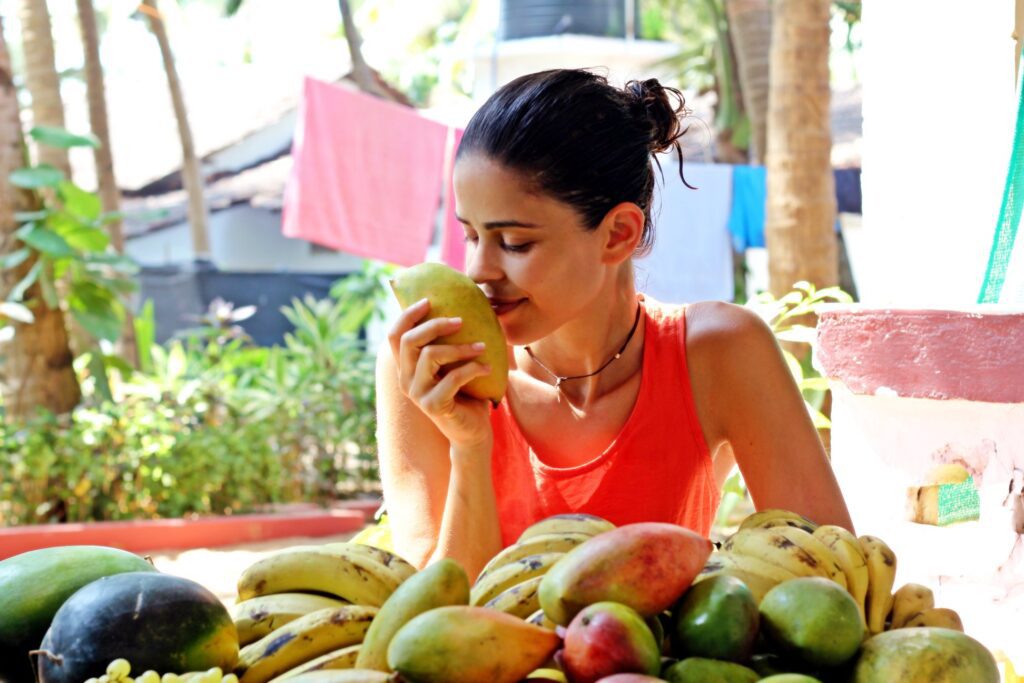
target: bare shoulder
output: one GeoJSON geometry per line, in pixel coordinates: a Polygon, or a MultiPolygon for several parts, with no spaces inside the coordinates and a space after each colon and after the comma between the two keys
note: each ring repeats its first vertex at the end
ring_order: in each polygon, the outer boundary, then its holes
{"type": "Polygon", "coordinates": [[[691,304],[686,308],[686,342],[688,355],[711,358],[726,359],[737,354],[759,349],[774,349],[775,345],[774,337],[769,327],[756,313],[745,307],[725,302],[708,301],[691,304]]]}

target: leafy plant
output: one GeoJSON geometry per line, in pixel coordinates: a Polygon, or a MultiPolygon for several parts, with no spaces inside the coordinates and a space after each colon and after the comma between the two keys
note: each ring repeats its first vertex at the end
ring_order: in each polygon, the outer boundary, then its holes
{"type": "MultiPolygon", "coordinates": [[[[12,290],[8,302],[24,303],[24,294],[38,280],[47,307],[55,308],[61,304],[58,283],[67,278],[66,304],[69,311],[81,326],[97,340],[115,341],[120,334],[125,308],[122,297],[135,291],[138,287],[132,278],[139,268],[131,259],[114,253],[109,249],[110,238],[103,226],[118,217],[113,214],[104,214],[98,197],[71,182],[56,168],[45,164],[13,171],[9,181],[19,188],[40,191],[44,207],[38,211],[17,213],[15,218],[22,225],[14,234],[23,245],[3,258],[2,267],[12,268],[27,260],[34,253],[38,258],[34,266],[12,290]]],[[[78,136],[60,128],[35,127],[29,134],[40,143],[65,149],[84,146],[95,147],[99,144],[92,136],[78,136]]]]}

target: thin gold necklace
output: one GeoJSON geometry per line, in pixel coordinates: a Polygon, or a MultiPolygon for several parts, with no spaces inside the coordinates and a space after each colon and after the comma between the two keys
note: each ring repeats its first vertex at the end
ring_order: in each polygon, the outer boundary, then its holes
{"type": "Polygon", "coordinates": [[[562,383],[566,381],[587,378],[598,374],[608,367],[611,363],[620,358],[626,348],[634,335],[639,323],[641,311],[641,304],[638,302],[634,321],[631,329],[627,337],[618,351],[601,366],[596,370],[587,374],[572,376],[561,376],[555,373],[545,366],[534,354],[529,346],[524,346],[525,350],[532,360],[555,380],[554,387],[559,388],[562,383]]]}

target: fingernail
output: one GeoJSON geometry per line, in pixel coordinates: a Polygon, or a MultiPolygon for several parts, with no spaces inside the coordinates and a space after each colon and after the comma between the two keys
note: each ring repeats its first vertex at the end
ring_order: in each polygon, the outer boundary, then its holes
{"type": "Polygon", "coordinates": [[[423,298],[416,302],[413,306],[416,307],[421,307],[428,303],[429,299],[427,298],[423,298]]]}
{"type": "Polygon", "coordinates": [[[453,318],[449,318],[449,324],[456,325],[458,325],[462,323],[462,319],[459,317],[451,317],[453,318]]]}
{"type": "Polygon", "coordinates": [[[482,370],[487,373],[491,373],[491,366],[487,364],[482,364],[482,370]]]}
{"type": "Polygon", "coordinates": [[[472,350],[477,351],[481,351],[485,349],[486,347],[485,343],[481,342],[476,342],[471,345],[472,350]]]}

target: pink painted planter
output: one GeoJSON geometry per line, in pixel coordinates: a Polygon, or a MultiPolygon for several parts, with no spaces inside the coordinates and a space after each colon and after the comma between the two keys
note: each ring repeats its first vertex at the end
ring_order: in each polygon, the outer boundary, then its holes
{"type": "Polygon", "coordinates": [[[355,532],[365,526],[379,506],[379,501],[352,501],[328,510],[313,508],[279,514],[251,514],[188,519],[169,519],[20,526],[0,529],[0,560],[31,550],[66,545],[106,545],[134,552],[215,547],[298,536],[313,537],[355,532]]]}
{"type": "Polygon", "coordinates": [[[897,552],[897,585],[912,581],[932,588],[938,605],[958,610],[968,632],[993,650],[1001,650],[1024,667],[1024,647],[1013,624],[1024,623],[1024,390],[1024,309],[984,305],[961,311],[876,309],[859,306],[836,306],[819,317],[816,363],[833,388],[831,462],[858,533],[880,536],[897,552]],[[907,489],[923,484],[936,465],[958,463],[970,472],[980,500],[980,519],[940,527],[913,523],[906,518],[907,489]]]}

